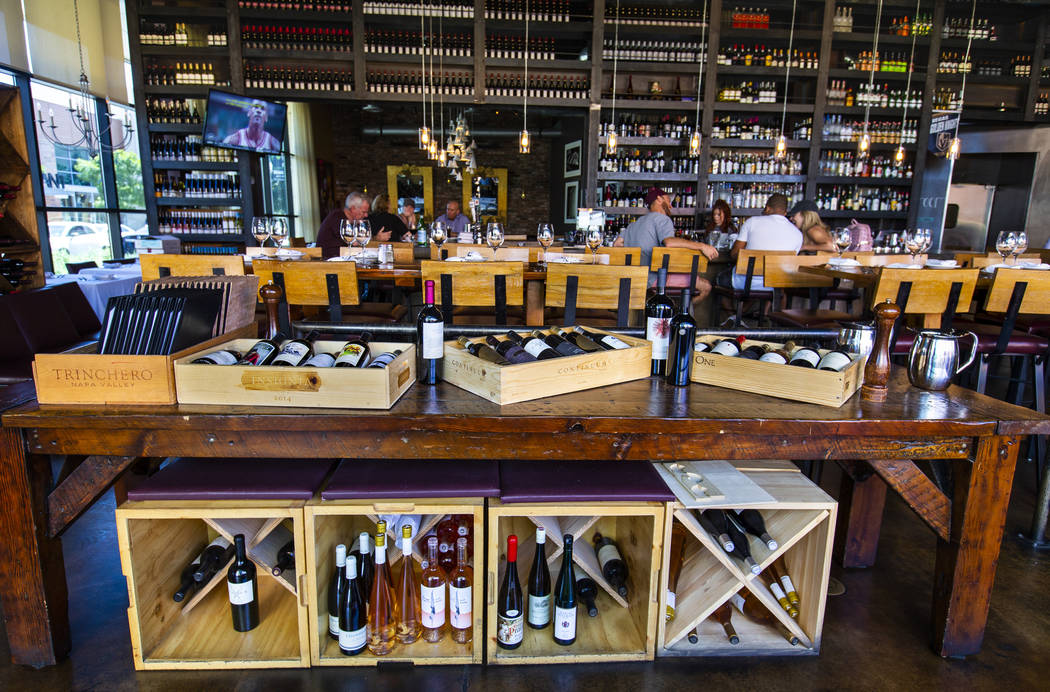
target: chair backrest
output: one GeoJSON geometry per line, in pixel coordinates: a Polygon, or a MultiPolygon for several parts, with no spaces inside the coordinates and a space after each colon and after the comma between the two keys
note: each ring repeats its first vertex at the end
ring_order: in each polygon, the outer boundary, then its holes
{"type": "Polygon", "coordinates": [[[643,309],[648,281],[649,268],[645,266],[601,265],[574,265],[553,263],[547,266],[545,305],[549,307],[563,307],[565,312],[564,324],[569,325],[575,323],[576,308],[617,310],[617,326],[627,326],[630,310],[643,309]]]}
{"type": "Polygon", "coordinates": [[[432,280],[435,284],[435,300],[449,321],[451,321],[453,307],[493,307],[495,324],[507,324],[507,305],[518,306],[524,305],[524,262],[449,262],[425,260],[421,264],[422,281],[432,280]]]}
{"type": "MultiPolygon", "coordinates": [[[[269,259],[278,259],[274,254],[275,248],[264,248],[255,246],[245,248],[245,256],[252,259],[260,258],[269,259]]],[[[293,249],[309,258],[318,259],[322,259],[323,248],[317,247],[294,246],[293,249]]]]}
{"type": "Polygon", "coordinates": [[[758,275],[762,268],[763,258],[767,256],[794,256],[798,253],[790,251],[771,251],[740,249],[735,266],[735,272],[739,274],[747,274],[749,265],[751,258],[754,258],[753,273],[758,275]]]}
{"type": "Polygon", "coordinates": [[[84,262],[73,262],[65,264],[66,269],[69,274],[78,274],[82,270],[88,268],[97,268],[98,266],[97,261],[86,261],[84,262]]]}
{"type": "MultiPolygon", "coordinates": [[[[577,260],[582,260],[577,264],[590,264],[594,263],[589,252],[583,254],[579,253],[556,252],[552,251],[547,254],[547,261],[553,263],[561,262],[564,257],[573,258],[577,260]]],[[[601,254],[597,254],[596,263],[600,265],[608,265],[612,264],[610,255],[601,254]]]]}
{"type": "Polygon", "coordinates": [[[900,306],[903,314],[941,315],[945,313],[949,307],[968,306],[972,299],[978,276],[978,269],[904,269],[883,267],[872,295],[872,306],[890,299],[900,306]],[[950,301],[953,284],[959,284],[961,288],[954,301],[950,301]]]}
{"type": "MultiPolygon", "coordinates": [[[[898,254],[879,254],[869,253],[867,254],[858,254],[855,258],[861,266],[886,266],[890,264],[903,263],[911,263],[911,256],[906,254],[902,255],[898,254]]],[[[927,261],[928,255],[922,254],[916,256],[916,263],[923,264],[927,261]]]]}
{"type": "Polygon", "coordinates": [[[989,312],[1004,313],[1009,312],[1014,291],[1018,292],[1017,314],[1039,314],[1044,315],[1050,312],[1050,272],[1000,269],[996,273],[988,290],[983,309],[989,312]]]}
{"type": "Polygon", "coordinates": [[[487,260],[493,260],[495,257],[495,251],[486,245],[482,245],[464,244],[465,245],[456,244],[455,251],[455,256],[461,257],[465,257],[472,253],[477,254],[483,257],[487,260]]]}
{"type": "Polygon", "coordinates": [[[609,255],[609,264],[616,265],[638,265],[641,261],[641,248],[635,247],[602,247],[597,250],[599,255],[609,255]]]}
{"type": "Polygon", "coordinates": [[[653,247],[650,265],[650,271],[658,271],[666,261],[668,273],[692,273],[694,269],[694,258],[696,261],[695,269],[698,274],[706,271],[708,263],[707,257],[699,250],[675,247],[653,247]]]}
{"type": "Polygon", "coordinates": [[[143,282],[167,276],[245,275],[244,255],[194,255],[172,254],[141,254],[140,259],[143,282]]]}
{"type": "Polygon", "coordinates": [[[258,276],[260,285],[272,281],[283,288],[286,302],[293,305],[322,306],[331,306],[330,297],[338,297],[338,305],[358,305],[360,301],[357,275],[355,262],[324,262],[284,261],[265,259],[258,259],[253,264],[254,273],[258,276]],[[337,282],[337,291],[333,294],[328,287],[330,282],[337,282]]]}
{"type": "Polygon", "coordinates": [[[760,270],[763,275],[764,286],[777,289],[792,288],[815,288],[831,287],[835,281],[829,277],[824,277],[798,271],[799,267],[806,266],[821,266],[827,263],[827,256],[813,255],[797,255],[793,256],[775,255],[769,255],[764,258],[763,265],[760,270]]]}
{"type": "MultiPolygon", "coordinates": [[[[1002,264],[1004,259],[997,253],[986,256],[973,257],[970,261],[969,267],[982,268],[996,264],[1002,264]]],[[[1039,253],[1027,253],[1018,255],[1018,260],[1029,260],[1042,261],[1039,253]]],[[[1012,257],[1007,262],[1013,263],[1012,257]]]]}
{"type": "Polygon", "coordinates": [[[495,250],[495,260],[505,262],[519,262],[526,263],[530,262],[530,249],[526,247],[503,247],[495,250]]]}

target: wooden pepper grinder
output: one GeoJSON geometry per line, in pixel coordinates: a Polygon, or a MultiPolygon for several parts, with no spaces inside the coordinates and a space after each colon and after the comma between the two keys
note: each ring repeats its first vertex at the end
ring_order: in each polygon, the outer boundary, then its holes
{"type": "Polygon", "coordinates": [[[274,338],[277,334],[279,330],[278,321],[278,306],[283,295],[282,287],[275,285],[271,279],[259,289],[259,293],[265,305],[268,323],[265,338],[270,339],[274,338]]]}
{"type": "Polygon", "coordinates": [[[888,300],[874,307],[876,326],[876,333],[875,342],[866,364],[864,374],[864,381],[861,392],[863,401],[882,402],[886,400],[888,389],[887,385],[891,367],[889,348],[890,338],[894,324],[901,313],[899,306],[888,300]]]}

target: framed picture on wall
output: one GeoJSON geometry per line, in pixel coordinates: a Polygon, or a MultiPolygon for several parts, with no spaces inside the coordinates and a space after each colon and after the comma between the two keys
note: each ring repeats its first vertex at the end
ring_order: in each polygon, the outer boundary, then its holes
{"type": "Polygon", "coordinates": [[[577,216],[579,183],[578,181],[570,181],[565,183],[564,194],[564,201],[565,209],[564,222],[568,224],[575,224],[577,216]]]}
{"type": "Polygon", "coordinates": [[[579,176],[582,170],[582,143],[580,139],[564,145],[564,177],[568,178],[579,176]]]}

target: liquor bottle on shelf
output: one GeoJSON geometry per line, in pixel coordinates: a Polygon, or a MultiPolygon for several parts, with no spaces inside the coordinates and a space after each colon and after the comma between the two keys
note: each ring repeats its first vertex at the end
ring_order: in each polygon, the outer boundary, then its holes
{"type": "Polygon", "coordinates": [[[442,377],[444,346],[444,318],[440,310],[434,303],[435,289],[433,281],[429,280],[425,282],[425,303],[417,318],[417,325],[418,379],[422,384],[436,384],[442,377]]]}
{"type": "Polygon", "coordinates": [[[427,538],[427,560],[420,579],[422,639],[434,644],[443,638],[446,619],[446,581],[445,574],[438,563],[438,539],[435,535],[427,538]]]}
{"type": "Polygon", "coordinates": [[[691,382],[691,373],[694,347],[696,339],[697,323],[689,313],[691,306],[691,289],[687,287],[682,290],[681,310],[672,320],[669,326],[669,337],[665,375],[668,383],[677,386],[688,386],[691,382]]]}
{"type": "Polygon", "coordinates": [[[499,353],[494,349],[486,344],[478,342],[474,342],[463,336],[459,336],[457,341],[461,347],[472,355],[486,361],[499,365],[506,365],[510,363],[499,353]]]}
{"type": "Polygon", "coordinates": [[[853,32],[853,20],[852,7],[848,7],[836,6],[832,29],[833,32],[853,32]]]}
{"type": "Polygon", "coordinates": [[[538,359],[526,351],[519,345],[511,339],[500,340],[492,335],[486,336],[486,342],[510,363],[517,363],[533,362],[538,359]]]}
{"type": "Polygon", "coordinates": [[[517,535],[508,535],[507,554],[507,564],[504,578],[499,590],[497,605],[497,645],[504,649],[515,649],[520,646],[524,636],[524,606],[521,589],[517,572],[517,535]]]}
{"type": "Polygon", "coordinates": [[[409,525],[403,525],[402,530],[402,563],[399,584],[400,617],[397,626],[397,638],[401,643],[410,644],[418,639],[422,631],[421,618],[420,592],[418,588],[414,569],[413,548],[413,528],[409,525]]]}
{"type": "Polygon", "coordinates": [[[336,560],[334,572],[328,587],[328,627],[329,637],[338,642],[340,631],[340,617],[345,601],[347,590],[346,572],[347,560],[347,550],[345,544],[338,544],[335,550],[336,560]]]}
{"type": "Polygon", "coordinates": [[[563,558],[561,567],[554,592],[554,623],[553,638],[555,643],[567,647],[576,641],[576,632],[577,602],[575,592],[575,580],[572,554],[573,546],[573,536],[566,533],[563,537],[563,558]]]}
{"type": "Polygon", "coordinates": [[[246,557],[245,536],[237,533],[234,537],[235,558],[227,573],[227,583],[233,626],[235,631],[242,632],[250,631],[259,625],[260,619],[258,590],[255,565],[246,557]]]}
{"type": "Polygon", "coordinates": [[[341,653],[347,656],[354,656],[363,653],[367,646],[367,609],[366,602],[362,594],[357,572],[357,561],[355,556],[348,556],[346,560],[343,573],[343,579],[347,584],[345,596],[343,600],[338,623],[338,642],[341,653]]]}
{"type": "Polygon", "coordinates": [[[313,355],[314,343],[319,336],[319,331],[312,331],[304,338],[291,339],[282,344],[280,352],[276,355],[270,363],[271,366],[277,366],[292,367],[301,365],[313,355]]]}
{"type": "Polygon", "coordinates": [[[459,537],[456,541],[456,566],[449,574],[449,587],[450,619],[452,639],[461,644],[469,643],[473,636],[473,597],[472,593],[473,569],[468,565],[467,548],[467,538],[459,537]]]}
{"type": "Polygon", "coordinates": [[[739,644],[740,640],[738,635],[732,623],[732,609],[728,601],[717,608],[709,617],[709,619],[721,625],[729,642],[734,645],[739,644]]]}
{"type": "Polygon", "coordinates": [[[263,339],[256,342],[236,365],[266,366],[276,357],[280,349],[280,345],[284,340],[284,333],[279,333],[271,339],[263,339]]]}
{"type": "Polygon", "coordinates": [[[528,612],[527,621],[529,626],[535,629],[543,629],[549,624],[551,613],[551,581],[545,553],[546,531],[541,527],[536,529],[536,552],[529,576],[527,593],[528,599],[528,612]]]}
{"type": "Polygon", "coordinates": [[[294,550],[294,541],[287,541],[277,552],[275,556],[275,565],[272,569],[272,574],[275,576],[281,576],[286,570],[294,568],[295,559],[294,550]]]}
{"type": "Polygon", "coordinates": [[[743,562],[753,574],[758,574],[761,568],[752,556],[746,535],[728,515],[729,514],[723,511],[723,516],[726,520],[727,533],[734,546],[730,553],[735,557],[743,562]]]}
{"type": "Polygon", "coordinates": [[[399,620],[399,608],[391,587],[391,579],[386,559],[386,538],[385,531],[375,534],[375,573],[371,587],[371,593],[368,605],[367,629],[368,641],[367,646],[372,655],[381,656],[389,654],[397,643],[397,624],[399,620]]]}
{"type": "Polygon", "coordinates": [[[629,576],[628,568],[615,542],[606,536],[596,532],[593,538],[599,564],[604,578],[622,597],[626,598],[628,594],[627,583],[629,576]]]}
{"type": "Polygon", "coordinates": [[[770,551],[775,551],[779,546],[778,542],[769,535],[763,518],[760,512],[754,509],[736,509],[727,515],[736,523],[741,530],[754,536],[763,542],[770,551]]]}
{"type": "Polygon", "coordinates": [[[599,612],[595,602],[598,592],[598,584],[585,573],[581,571],[576,576],[576,594],[578,602],[580,602],[588,612],[589,617],[596,617],[599,612]]]}
{"type": "Polygon", "coordinates": [[[781,606],[788,614],[791,618],[796,619],[799,615],[799,611],[797,607],[790,602],[785,593],[780,582],[767,570],[757,573],[760,581],[768,588],[781,606]]]}
{"type": "Polygon", "coordinates": [[[630,348],[630,344],[611,334],[602,334],[584,329],[583,327],[576,325],[573,330],[604,346],[608,350],[616,350],[630,348]]]}
{"type": "Polygon", "coordinates": [[[779,556],[767,569],[771,576],[779,581],[790,603],[797,608],[801,604],[799,595],[787,571],[783,556],[779,556]]]}
{"type": "Polygon", "coordinates": [[[732,553],[735,549],[735,543],[729,533],[729,523],[723,510],[705,510],[694,512],[702,528],[715,539],[718,544],[728,553],[732,553]]]}
{"type": "Polygon", "coordinates": [[[793,646],[798,645],[799,639],[774,617],[758,599],[745,589],[730,597],[730,602],[743,615],[753,622],[775,628],[793,646]]]}
{"type": "Polygon", "coordinates": [[[234,548],[224,536],[218,536],[206,547],[199,558],[197,570],[193,574],[194,580],[202,585],[209,583],[214,576],[234,557],[234,548]]]}
{"type": "Polygon", "coordinates": [[[676,615],[677,585],[683,563],[685,542],[687,530],[679,521],[673,521],[669,552],[668,581],[668,586],[666,594],[666,609],[665,618],[667,622],[673,621],[676,615]]]}

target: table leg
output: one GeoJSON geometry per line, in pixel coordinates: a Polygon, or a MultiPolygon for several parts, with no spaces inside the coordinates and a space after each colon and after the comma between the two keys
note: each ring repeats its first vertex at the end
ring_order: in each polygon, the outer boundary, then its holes
{"type": "Polygon", "coordinates": [[[887,485],[865,462],[839,462],[843,472],[839,500],[839,520],[836,527],[835,552],[840,558],[842,566],[848,568],[862,568],[874,565],[886,496],[887,485]]]}
{"type": "Polygon", "coordinates": [[[67,606],[68,598],[61,540],[48,538],[46,516],[47,496],[53,483],[49,457],[42,455],[27,455],[22,430],[5,428],[0,430],[0,547],[0,592],[7,635],[13,662],[38,668],[54,664],[70,652],[71,642],[67,606]]]}
{"type": "Polygon", "coordinates": [[[542,280],[528,280],[526,283],[526,325],[533,326],[544,326],[544,318],[545,282],[542,280]]]}
{"type": "Polygon", "coordinates": [[[934,650],[944,657],[957,657],[976,654],[981,648],[1002,539],[1020,439],[1012,437],[980,438],[972,464],[960,463],[954,469],[954,490],[949,541],[938,540],[936,556],[932,616],[932,643],[934,650]]]}

